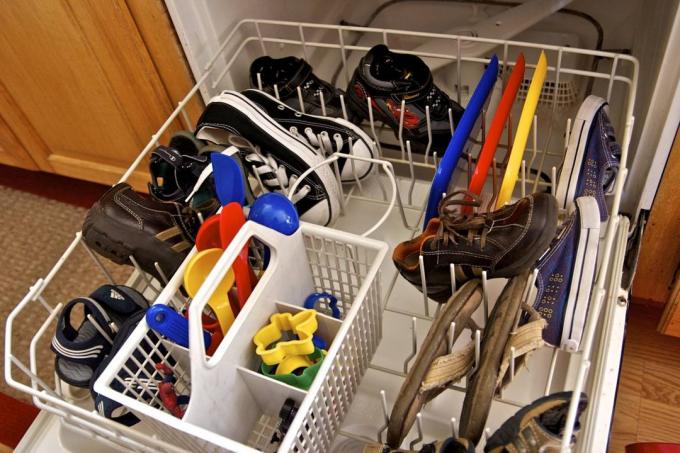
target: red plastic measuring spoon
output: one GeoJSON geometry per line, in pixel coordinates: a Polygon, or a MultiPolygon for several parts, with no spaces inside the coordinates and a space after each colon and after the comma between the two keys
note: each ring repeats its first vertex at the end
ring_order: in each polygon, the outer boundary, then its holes
{"type": "MultiPolygon", "coordinates": [[[[219,224],[220,232],[220,236],[222,248],[227,248],[242,226],[245,222],[245,218],[242,206],[236,202],[232,202],[224,206],[220,214],[220,220],[219,224]]],[[[237,257],[232,266],[235,276],[239,304],[242,308],[252,291],[251,272],[248,260],[248,245],[246,244],[237,257]]]]}

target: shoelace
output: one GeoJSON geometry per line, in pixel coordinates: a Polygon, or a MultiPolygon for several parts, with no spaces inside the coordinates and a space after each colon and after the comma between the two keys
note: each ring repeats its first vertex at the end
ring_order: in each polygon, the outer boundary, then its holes
{"type": "Polygon", "coordinates": [[[344,143],[341,134],[337,133],[333,133],[333,141],[325,130],[318,134],[315,134],[313,130],[308,127],[303,129],[304,135],[301,134],[297,128],[293,126],[289,130],[292,135],[309,145],[321,151],[322,155],[327,156],[335,152],[339,152],[343,149],[344,143]]]}
{"type": "MultiPolygon", "coordinates": [[[[285,196],[290,196],[289,190],[298,178],[296,174],[289,177],[286,167],[279,164],[270,154],[264,155],[257,146],[251,146],[250,153],[245,156],[246,162],[251,163],[258,178],[270,191],[282,192],[285,196]],[[263,179],[267,174],[271,174],[271,177],[263,179]]],[[[311,188],[308,184],[301,187],[292,195],[291,200],[294,204],[307,196],[311,192],[311,188]]]]}
{"type": "Polygon", "coordinates": [[[431,88],[426,97],[426,104],[430,106],[431,113],[440,114],[449,109],[450,102],[450,98],[433,83],[431,88]]]}
{"type": "Polygon", "coordinates": [[[475,235],[480,235],[480,246],[483,250],[486,244],[486,237],[493,227],[493,223],[489,224],[487,216],[483,214],[479,214],[468,216],[461,213],[460,206],[467,206],[479,207],[481,204],[481,199],[478,195],[466,190],[452,192],[440,201],[438,209],[439,213],[440,225],[437,235],[443,242],[445,247],[450,239],[456,245],[459,240],[465,240],[472,245],[475,235]]]}

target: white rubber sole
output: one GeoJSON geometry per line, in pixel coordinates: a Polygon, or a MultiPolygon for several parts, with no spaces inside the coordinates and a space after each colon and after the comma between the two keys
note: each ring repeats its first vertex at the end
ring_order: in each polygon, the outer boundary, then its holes
{"type": "Polygon", "coordinates": [[[580,220],[578,242],[567,303],[564,316],[561,341],[561,348],[571,352],[578,351],[588,312],[592,286],[594,280],[599,242],[600,216],[598,204],[594,197],[580,197],[576,199],[575,208],[579,210],[580,220]]]}
{"type": "MultiPolygon", "coordinates": [[[[305,143],[292,136],[281,126],[247,98],[239,93],[232,91],[223,91],[222,93],[212,98],[209,103],[217,102],[232,105],[250,118],[283,146],[303,160],[311,167],[323,161],[322,157],[305,143]]],[[[329,165],[325,165],[314,170],[328,195],[328,200],[330,205],[328,218],[326,221],[319,219],[319,214],[323,209],[318,204],[301,216],[301,220],[324,225],[329,225],[336,219],[340,212],[340,194],[336,177],[329,165]]]]}
{"type": "Polygon", "coordinates": [[[605,100],[597,96],[589,95],[580,106],[571,129],[568,145],[565,155],[563,164],[557,184],[556,195],[560,209],[569,209],[573,204],[581,170],[583,164],[583,160],[590,130],[596,113],[602,106],[606,104],[605,100]]]}

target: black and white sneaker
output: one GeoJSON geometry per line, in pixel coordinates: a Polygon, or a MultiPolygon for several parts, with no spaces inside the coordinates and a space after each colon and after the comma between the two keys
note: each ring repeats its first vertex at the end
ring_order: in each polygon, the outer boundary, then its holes
{"type": "MultiPolygon", "coordinates": [[[[248,89],[241,93],[261,108],[291,134],[318,150],[325,158],[336,151],[360,157],[375,158],[375,146],[372,140],[357,126],[341,118],[334,118],[305,114],[290,107],[268,94],[260,90],[248,89]]],[[[362,179],[369,175],[373,167],[371,162],[356,160],[349,162],[345,158],[337,159],[342,182],[353,182],[356,178],[362,179]]]]}
{"type": "MultiPolygon", "coordinates": [[[[220,95],[213,97],[199,119],[196,129],[196,136],[201,139],[224,145],[232,145],[238,147],[242,158],[248,170],[261,184],[263,190],[282,193],[288,196],[289,190],[303,172],[323,161],[323,157],[303,141],[292,135],[259,107],[240,93],[232,91],[224,91],[220,95]]],[[[291,198],[302,220],[322,225],[327,225],[333,222],[340,210],[340,197],[338,183],[330,166],[324,164],[306,177],[291,198]]]]}

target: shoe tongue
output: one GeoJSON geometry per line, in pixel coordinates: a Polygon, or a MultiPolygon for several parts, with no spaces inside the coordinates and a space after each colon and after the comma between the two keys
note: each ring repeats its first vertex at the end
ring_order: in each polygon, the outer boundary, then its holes
{"type": "Polygon", "coordinates": [[[364,69],[364,74],[371,83],[381,88],[388,89],[395,89],[401,91],[423,90],[426,91],[430,89],[431,78],[421,72],[428,71],[424,64],[418,64],[417,57],[412,58],[408,55],[395,54],[389,51],[387,47],[383,45],[375,46],[363,59],[364,69]],[[426,79],[429,79],[430,84],[426,79]]]}

